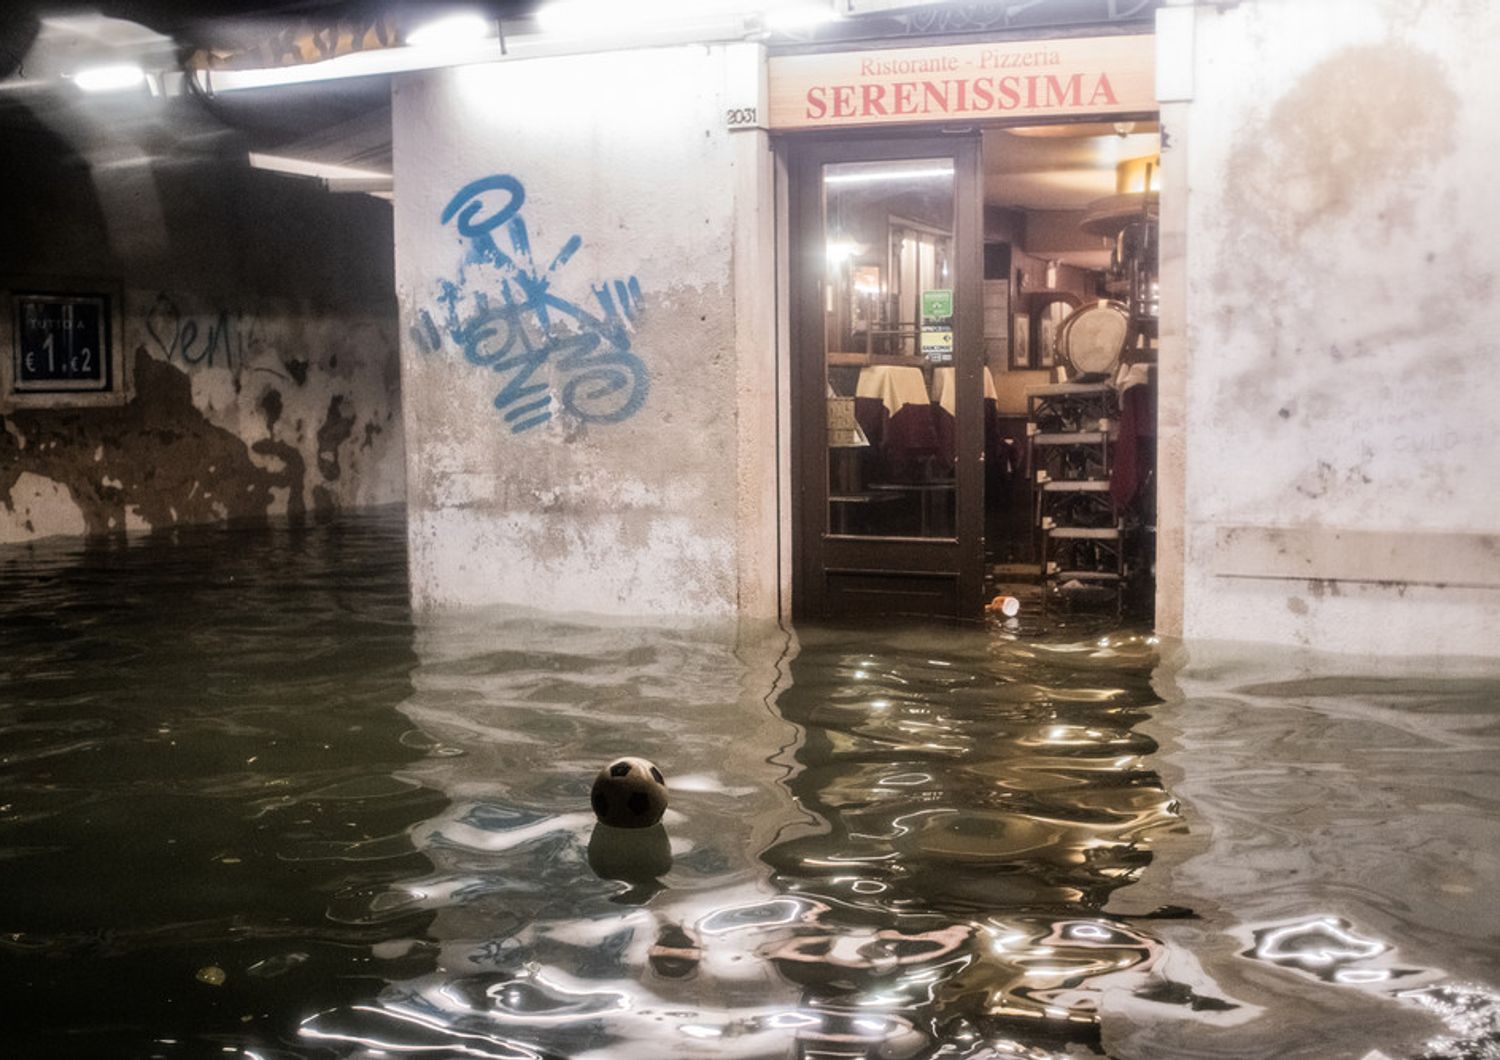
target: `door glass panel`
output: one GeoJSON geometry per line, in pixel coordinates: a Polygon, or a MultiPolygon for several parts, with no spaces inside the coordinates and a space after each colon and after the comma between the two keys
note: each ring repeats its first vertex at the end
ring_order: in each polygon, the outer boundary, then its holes
{"type": "Polygon", "coordinates": [[[955,534],[955,418],[953,322],[954,262],[954,167],[952,159],[907,160],[827,164],[822,168],[825,269],[823,288],[825,381],[828,406],[828,532],[847,535],[952,538],[955,534]]]}

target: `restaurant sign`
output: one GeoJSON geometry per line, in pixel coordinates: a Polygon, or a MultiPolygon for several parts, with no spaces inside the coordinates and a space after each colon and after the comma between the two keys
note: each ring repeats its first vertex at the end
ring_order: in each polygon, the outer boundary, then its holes
{"type": "Polygon", "coordinates": [[[1086,117],[1156,110],[1153,37],[1147,33],[1117,36],[980,43],[772,57],[769,64],[770,128],[777,130],[1040,117],[1086,117]]]}

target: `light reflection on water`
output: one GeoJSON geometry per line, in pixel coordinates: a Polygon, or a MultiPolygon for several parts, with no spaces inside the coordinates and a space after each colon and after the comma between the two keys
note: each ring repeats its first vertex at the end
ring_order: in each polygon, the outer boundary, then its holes
{"type": "Polygon", "coordinates": [[[976,630],[674,629],[491,613],[413,620],[405,606],[401,523],[380,518],[302,532],[204,533],[85,552],[63,547],[0,555],[4,683],[0,708],[0,966],[10,995],[36,999],[10,1018],[9,1041],[21,1054],[334,1056],[753,1057],[1365,1056],[1495,1056],[1494,959],[1455,950],[1448,923],[1463,910],[1476,934],[1493,929],[1474,890],[1489,854],[1443,848],[1495,808],[1493,777],[1472,764],[1495,749],[1495,722],[1481,710],[1500,682],[1476,679],[1455,707],[1451,685],[1321,685],[1272,661],[1250,678],[1230,664],[1160,665],[1154,640],[1081,624],[1029,639],[976,630]],[[587,797],[599,764],[626,752],[653,759],[667,773],[673,800],[661,827],[633,833],[596,828],[587,797]],[[1428,914],[1423,881],[1400,858],[1340,860],[1373,848],[1384,812],[1426,837],[1443,892],[1428,914]],[[1435,746],[1465,780],[1437,786],[1423,754],[1435,746]],[[1379,765],[1372,806],[1347,772],[1379,765]],[[1387,733],[1401,732],[1407,765],[1387,753],[1387,733]]]}

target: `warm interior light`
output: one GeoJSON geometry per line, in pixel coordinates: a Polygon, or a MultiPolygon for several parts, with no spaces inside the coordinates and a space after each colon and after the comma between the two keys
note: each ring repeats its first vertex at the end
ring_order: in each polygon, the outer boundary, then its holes
{"type": "Polygon", "coordinates": [[[863,252],[864,247],[854,241],[845,239],[835,239],[827,241],[826,248],[827,257],[830,265],[836,265],[863,252]]]}
{"type": "Polygon", "coordinates": [[[1117,194],[1151,192],[1160,192],[1160,154],[1151,155],[1120,161],[1116,167],[1116,190],[1117,194]]]}
{"type": "Polygon", "coordinates": [[[72,78],[80,89],[91,92],[119,91],[135,87],[144,82],[145,74],[141,67],[131,64],[114,64],[90,68],[79,72],[72,78]]]}
{"type": "Polygon", "coordinates": [[[422,24],[405,36],[405,44],[416,47],[445,47],[466,45],[493,35],[491,24],[479,14],[468,12],[447,15],[422,24]]]}
{"type": "Polygon", "coordinates": [[[1076,122],[1072,123],[1057,123],[1010,127],[1003,130],[1006,135],[1028,138],[1049,139],[1080,139],[1113,135],[1117,137],[1138,134],[1156,133],[1159,129],[1156,122],[1076,122]]]}

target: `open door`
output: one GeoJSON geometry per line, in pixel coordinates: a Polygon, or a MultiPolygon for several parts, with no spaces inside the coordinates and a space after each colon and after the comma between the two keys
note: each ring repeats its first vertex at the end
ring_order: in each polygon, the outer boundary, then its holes
{"type": "Polygon", "coordinates": [[[977,137],[811,140],[791,145],[791,286],[794,434],[794,613],[802,618],[883,614],[979,619],[984,580],[985,365],[983,339],[980,155],[977,137]]]}

